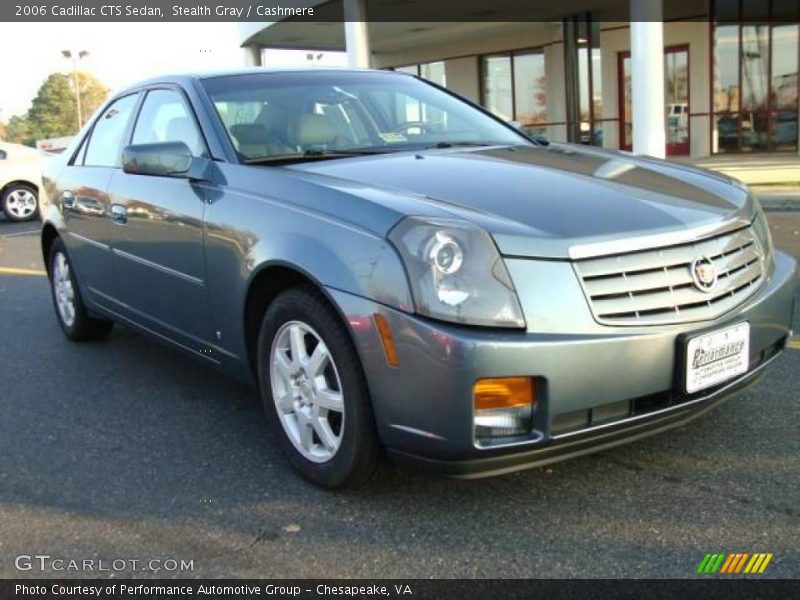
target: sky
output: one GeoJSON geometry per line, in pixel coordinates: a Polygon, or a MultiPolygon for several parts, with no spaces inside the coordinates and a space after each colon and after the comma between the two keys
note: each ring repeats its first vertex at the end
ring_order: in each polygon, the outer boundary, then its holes
{"type": "MultiPolygon", "coordinates": [[[[171,72],[244,67],[244,51],[239,47],[237,23],[164,23],[0,23],[0,47],[3,53],[0,64],[0,121],[6,122],[13,114],[23,114],[28,108],[40,85],[51,72],[71,72],[72,64],[62,56],[62,50],[89,51],[89,56],[79,62],[79,69],[93,74],[113,90],[149,77],[171,72]]],[[[264,62],[278,67],[309,63],[306,51],[267,51],[264,62]]],[[[313,55],[315,64],[336,65],[343,64],[344,58],[340,53],[325,53],[319,60],[318,53],[313,55]]]]}

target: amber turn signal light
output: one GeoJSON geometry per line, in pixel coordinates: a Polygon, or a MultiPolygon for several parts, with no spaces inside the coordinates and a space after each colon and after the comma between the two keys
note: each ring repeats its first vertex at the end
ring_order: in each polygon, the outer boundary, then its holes
{"type": "Polygon", "coordinates": [[[387,362],[393,367],[397,367],[398,363],[398,359],[393,337],[392,332],[386,319],[383,315],[375,313],[373,316],[376,326],[382,342],[387,362]]]}
{"type": "Polygon", "coordinates": [[[523,377],[508,377],[506,378],[490,378],[477,380],[474,385],[474,405],[476,410],[485,410],[511,408],[525,406],[534,406],[536,399],[533,378],[523,377]]]}

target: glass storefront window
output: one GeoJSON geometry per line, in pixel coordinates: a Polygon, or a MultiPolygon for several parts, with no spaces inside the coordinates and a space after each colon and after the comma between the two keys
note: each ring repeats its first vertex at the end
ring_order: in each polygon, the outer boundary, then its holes
{"type": "MultiPolygon", "coordinates": [[[[593,47],[591,51],[592,77],[593,111],[593,116],[595,120],[601,119],[603,114],[602,103],[602,72],[601,51],[599,47],[593,47]]],[[[594,138],[594,144],[602,147],[602,137],[599,137],[596,131],[594,138]]],[[[596,122],[595,126],[596,130],[602,132],[602,128],[596,122]]]]}
{"type": "Polygon", "coordinates": [[[781,25],[773,27],[772,36],[772,44],[773,50],[770,79],[771,87],[771,102],[775,112],[772,125],[772,142],[776,150],[790,150],[797,147],[798,139],[798,73],[799,69],[797,49],[800,45],[800,25],[781,25]]]}
{"type": "Polygon", "coordinates": [[[737,151],[739,146],[739,123],[738,114],[728,114],[730,115],[719,116],[715,118],[714,138],[715,136],[714,144],[716,151],[721,153],[737,151]]]}
{"type": "Polygon", "coordinates": [[[728,112],[738,109],[739,101],[739,27],[735,25],[715,26],[714,35],[714,112],[728,112]]]}
{"type": "Polygon", "coordinates": [[[514,119],[512,92],[512,69],[510,56],[485,56],[483,60],[483,70],[484,102],[486,108],[502,119],[509,121],[514,119]]]}
{"type": "Polygon", "coordinates": [[[419,65],[409,65],[405,66],[402,66],[394,68],[395,71],[402,72],[414,75],[419,75],[419,65]]]}
{"type": "MultiPolygon", "coordinates": [[[[665,48],[664,61],[664,70],[666,151],[667,155],[688,155],[690,151],[689,145],[690,133],[689,92],[689,45],[665,48]]],[[[618,60],[622,79],[621,99],[621,122],[623,127],[620,138],[620,148],[630,150],[632,146],[632,136],[631,65],[630,52],[621,52],[618,60]]]]}
{"type": "Polygon", "coordinates": [[[546,135],[548,122],[547,107],[548,102],[545,53],[541,48],[514,52],[509,54],[482,57],[483,89],[483,104],[496,115],[504,120],[518,122],[529,135],[546,135]]]}
{"type": "Polygon", "coordinates": [[[742,28],[741,78],[742,82],[741,107],[743,112],[763,111],[767,109],[768,70],[769,52],[769,26],[763,25],[747,25],[742,28]]]}
{"type": "Polygon", "coordinates": [[[435,62],[420,64],[420,76],[434,83],[443,87],[446,86],[446,80],[445,65],[444,61],[439,61],[435,62]]]}
{"type": "Polygon", "coordinates": [[[665,51],[665,110],[667,154],[689,154],[689,47],[669,50],[665,51]]]}
{"type": "Polygon", "coordinates": [[[444,61],[436,61],[434,62],[401,66],[393,68],[396,71],[407,73],[421,77],[441,86],[446,86],[446,74],[444,61]]]}
{"type": "Polygon", "coordinates": [[[542,51],[537,52],[514,55],[513,60],[515,114],[515,120],[521,123],[526,130],[532,133],[538,133],[542,132],[547,121],[547,92],[545,68],[545,58],[542,51]]]}
{"type": "Polygon", "coordinates": [[[800,27],[796,21],[800,16],[797,0],[715,0],[714,13],[718,22],[714,24],[713,101],[712,105],[713,115],[712,151],[716,153],[787,150],[794,151],[798,146],[798,53],[800,49],[800,27]]]}

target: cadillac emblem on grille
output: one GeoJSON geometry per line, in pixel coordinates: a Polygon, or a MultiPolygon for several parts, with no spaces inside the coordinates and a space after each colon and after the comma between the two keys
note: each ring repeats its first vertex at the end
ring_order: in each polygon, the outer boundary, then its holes
{"type": "Polygon", "coordinates": [[[716,286],[718,279],[717,271],[714,264],[709,258],[702,256],[693,260],[690,268],[693,281],[696,287],[703,292],[711,292],[716,286]]]}

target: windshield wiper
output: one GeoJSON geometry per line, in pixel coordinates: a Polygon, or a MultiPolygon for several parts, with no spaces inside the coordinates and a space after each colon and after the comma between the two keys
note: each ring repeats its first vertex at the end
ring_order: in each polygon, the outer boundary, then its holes
{"type": "Polygon", "coordinates": [[[443,141],[427,146],[423,149],[442,149],[460,147],[485,147],[499,145],[501,145],[496,143],[475,141],[456,141],[452,142],[443,141]]]}
{"type": "Polygon", "coordinates": [[[358,156],[373,155],[385,153],[385,151],[381,150],[351,149],[353,150],[308,150],[302,153],[282,154],[246,159],[245,164],[262,164],[278,162],[298,162],[314,160],[342,158],[358,156]]]}

